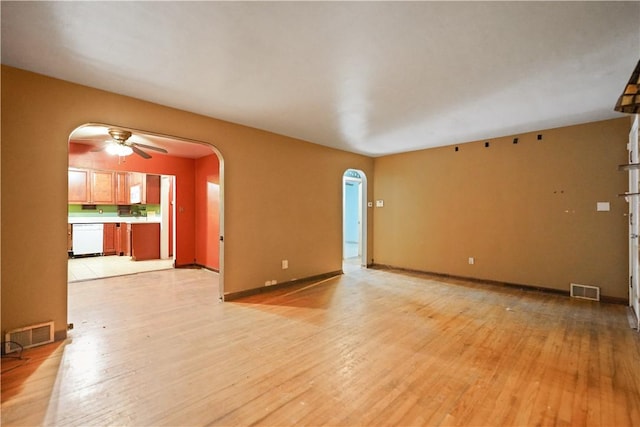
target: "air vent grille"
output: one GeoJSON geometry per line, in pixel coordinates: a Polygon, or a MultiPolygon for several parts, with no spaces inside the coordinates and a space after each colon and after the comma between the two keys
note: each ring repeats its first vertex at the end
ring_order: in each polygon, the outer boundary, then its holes
{"type": "Polygon", "coordinates": [[[6,333],[5,338],[5,353],[9,353],[17,351],[23,348],[28,348],[50,343],[54,341],[54,322],[52,321],[33,325],[13,330],[6,333]]]}
{"type": "Polygon", "coordinates": [[[600,288],[595,286],[576,284],[572,283],[570,293],[571,291],[571,297],[575,298],[591,300],[598,301],[600,300],[600,288]]]}

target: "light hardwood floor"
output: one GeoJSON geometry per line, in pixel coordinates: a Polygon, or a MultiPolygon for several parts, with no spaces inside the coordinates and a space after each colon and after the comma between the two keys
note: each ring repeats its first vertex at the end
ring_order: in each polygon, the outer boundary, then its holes
{"type": "Polygon", "coordinates": [[[640,425],[640,335],[628,326],[626,306],[574,300],[561,296],[448,279],[375,270],[356,270],[337,278],[226,303],[217,302],[217,275],[206,270],[177,269],[69,284],[69,321],[76,323],[67,341],[26,351],[24,361],[2,361],[2,425],[93,425],[174,426],[199,425],[510,425],[623,426],[640,425]]]}
{"type": "Polygon", "coordinates": [[[174,263],[173,259],[160,259],[154,260],[134,261],[128,256],[121,256],[111,255],[109,256],[81,257],[68,259],[68,281],[71,282],[91,280],[93,279],[111,277],[144,272],[173,268],[174,263]]]}

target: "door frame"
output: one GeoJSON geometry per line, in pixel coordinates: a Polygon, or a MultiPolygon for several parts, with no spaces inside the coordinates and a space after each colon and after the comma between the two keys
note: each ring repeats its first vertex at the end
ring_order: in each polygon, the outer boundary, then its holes
{"type": "MultiPolygon", "coordinates": [[[[218,158],[218,167],[220,191],[219,212],[219,235],[211,237],[218,239],[219,251],[219,265],[218,278],[219,301],[224,301],[224,233],[224,226],[225,222],[224,209],[224,158],[219,149],[215,146],[206,142],[170,135],[132,128],[128,126],[122,126],[115,124],[109,124],[97,122],[88,122],[79,125],[69,132],[69,141],[72,134],[78,129],[87,126],[101,126],[118,128],[128,130],[135,134],[162,137],[173,141],[177,144],[184,143],[203,145],[210,149],[218,158]]],[[[176,219],[175,202],[174,204],[173,219],[174,223],[173,232],[173,257],[175,265],[177,245],[177,223],[176,219]]],[[[176,196],[176,178],[173,178],[174,201],[176,196]]],[[[69,146],[67,142],[67,159],[69,155],[69,146]]]]}
{"type": "MultiPolygon", "coordinates": [[[[640,171],[635,168],[630,168],[628,173],[629,181],[629,190],[630,196],[626,196],[629,204],[629,305],[633,310],[636,317],[636,329],[640,332],[640,250],[639,246],[640,224],[640,196],[638,196],[639,188],[640,171]]],[[[627,148],[629,152],[629,164],[637,164],[640,162],[639,149],[639,122],[638,115],[635,115],[631,126],[627,148]]]]}
{"type": "Polygon", "coordinates": [[[345,225],[345,184],[348,180],[361,182],[359,193],[359,214],[360,220],[359,235],[360,255],[359,253],[361,267],[367,267],[367,261],[368,257],[367,248],[368,247],[367,240],[368,221],[367,198],[368,191],[367,186],[367,179],[366,175],[362,170],[354,168],[348,168],[343,173],[341,177],[342,203],[342,232],[341,247],[342,258],[344,261],[344,251],[345,235],[344,231],[345,225]],[[360,175],[360,178],[353,178],[345,176],[350,170],[360,175]]]}

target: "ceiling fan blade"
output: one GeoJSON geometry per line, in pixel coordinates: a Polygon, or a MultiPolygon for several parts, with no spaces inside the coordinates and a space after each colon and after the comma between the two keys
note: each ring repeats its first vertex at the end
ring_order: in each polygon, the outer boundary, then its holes
{"type": "Polygon", "coordinates": [[[102,146],[97,146],[90,150],[92,152],[97,152],[104,151],[106,149],[107,145],[106,144],[102,146]]]}
{"type": "Polygon", "coordinates": [[[157,151],[163,153],[168,154],[168,152],[166,149],[148,145],[140,143],[131,143],[131,146],[136,146],[145,148],[151,150],[157,151]]]}
{"type": "Polygon", "coordinates": [[[133,145],[131,145],[132,151],[145,159],[150,159],[152,156],[133,145]]]}

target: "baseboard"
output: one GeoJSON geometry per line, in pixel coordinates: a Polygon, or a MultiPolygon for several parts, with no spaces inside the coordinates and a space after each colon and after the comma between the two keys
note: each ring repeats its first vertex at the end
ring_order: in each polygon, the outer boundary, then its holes
{"type": "MultiPolygon", "coordinates": [[[[369,268],[382,270],[386,270],[403,272],[422,275],[426,275],[446,278],[464,280],[476,283],[503,286],[525,290],[533,291],[566,296],[570,297],[570,291],[566,291],[562,290],[523,284],[485,279],[441,273],[405,268],[382,264],[372,264],[369,268]]],[[[601,294],[600,302],[618,304],[628,304],[628,302],[622,298],[603,296],[601,294]]]]}
{"type": "Polygon", "coordinates": [[[310,283],[336,277],[343,274],[343,270],[336,270],[338,271],[329,272],[300,279],[292,280],[288,282],[283,282],[275,285],[267,286],[240,291],[227,293],[223,296],[225,301],[232,301],[241,298],[269,292],[298,285],[310,283]]]}
{"type": "Polygon", "coordinates": [[[67,331],[66,329],[64,330],[58,330],[54,331],[54,341],[61,341],[66,339],[67,337],[67,331]]]}
{"type": "Polygon", "coordinates": [[[600,297],[600,301],[605,303],[629,305],[629,303],[628,299],[621,298],[601,295],[600,297]]]}
{"type": "Polygon", "coordinates": [[[204,269],[218,273],[219,273],[219,269],[218,269],[204,265],[197,263],[190,263],[192,264],[188,264],[174,265],[174,268],[193,269],[204,269]]]}

